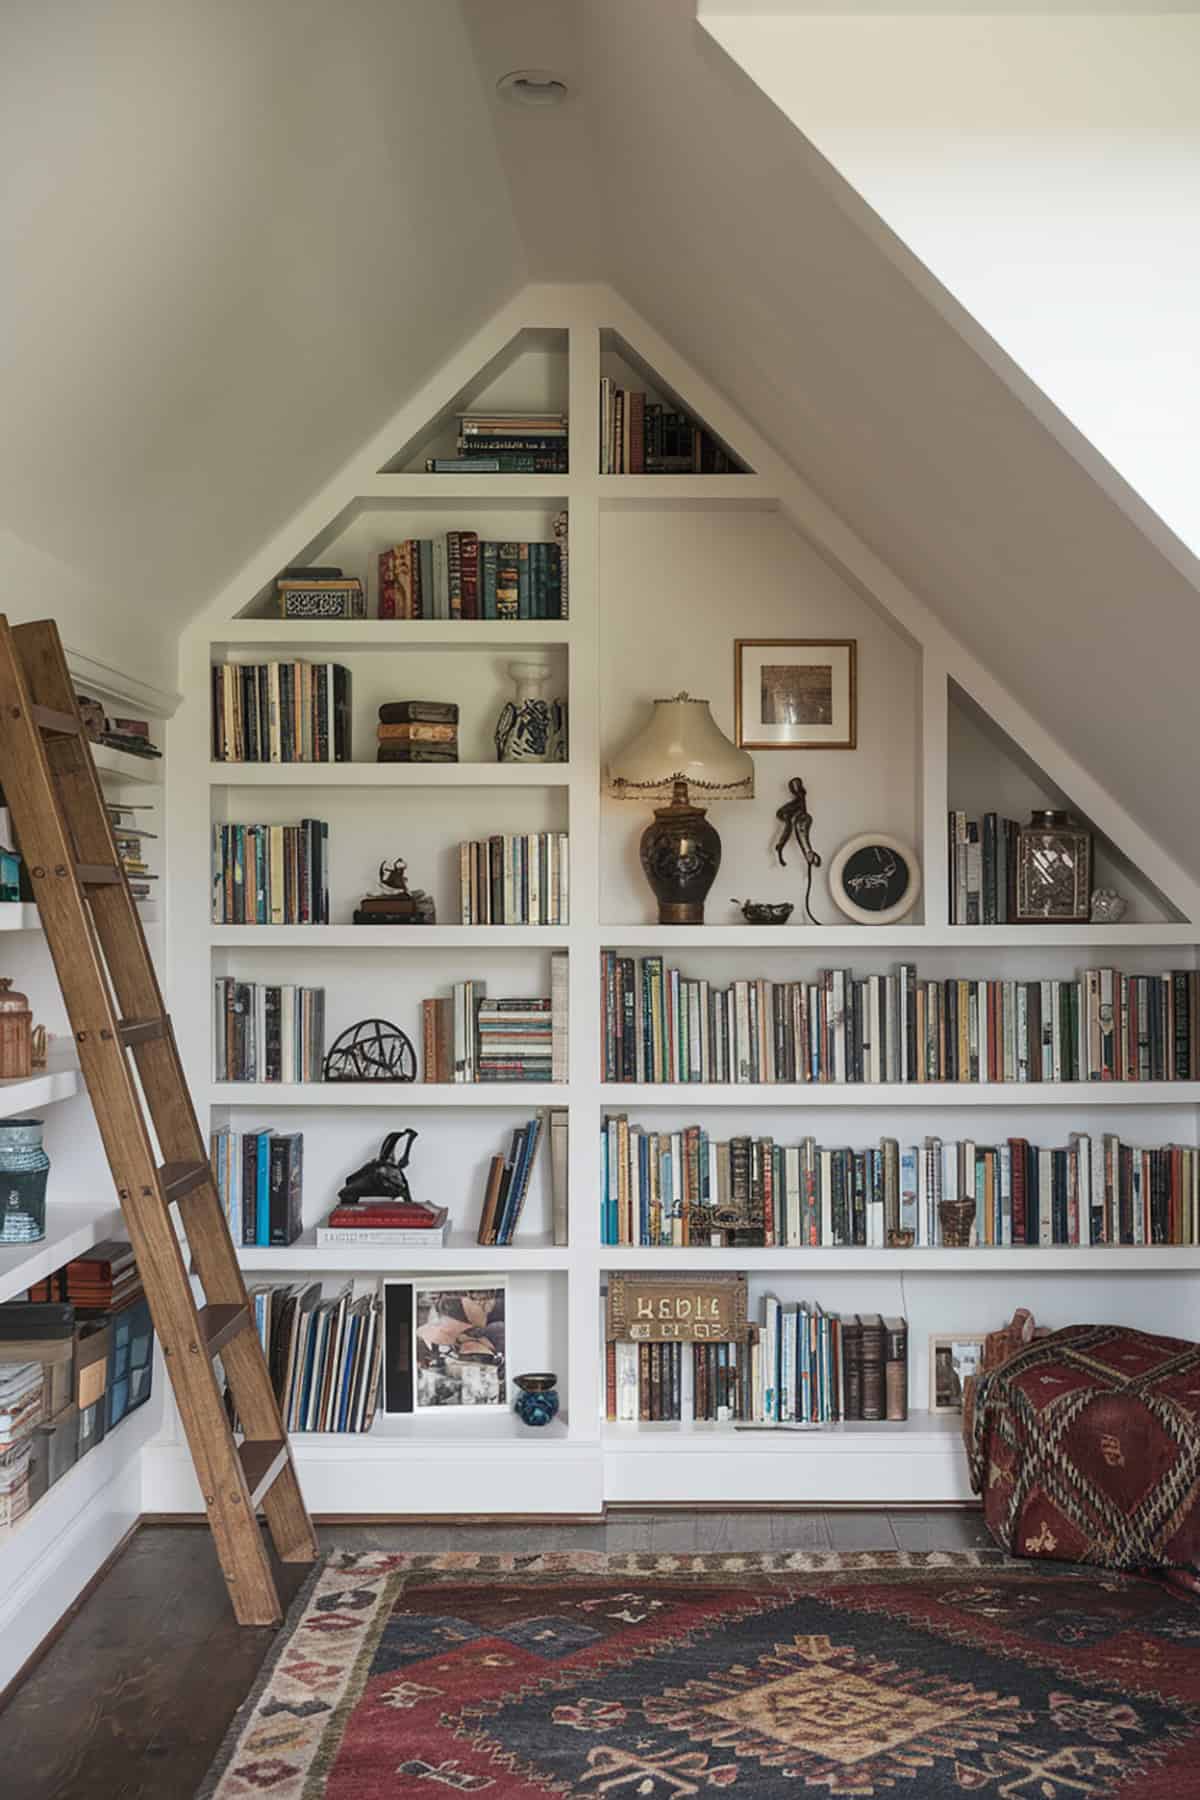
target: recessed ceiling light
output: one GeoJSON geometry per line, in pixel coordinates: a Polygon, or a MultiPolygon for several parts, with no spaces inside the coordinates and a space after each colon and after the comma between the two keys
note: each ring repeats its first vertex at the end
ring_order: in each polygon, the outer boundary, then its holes
{"type": "Polygon", "coordinates": [[[511,104],[534,110],[542,110],[559,105],[568,98],[569,88],[565,79],[549,70],[526,68],[512,71],[501,78],[496,85],[499,96],[511,104]]]}

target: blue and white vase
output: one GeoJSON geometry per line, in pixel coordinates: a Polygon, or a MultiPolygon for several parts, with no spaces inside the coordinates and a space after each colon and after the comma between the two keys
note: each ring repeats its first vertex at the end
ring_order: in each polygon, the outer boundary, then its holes
{"type": "Polygon", "coordinates": [[[42,1240],[46,1234],[46,1188],[50,1162],[42,1143],[43,1121],[16,1118],[0,1121],[0,1244],[27,1243],[42,1240]]]}
{"type": "Polygon", "coordinates": [[[538,1372],[515,1377],[515,1385],[521,1390],[515,1402],[515,1412],[528,1427],[540,1428],[549,1425],[559,1411],[560,1401],[556,1389],[556,1374],[548,1372],[538,1372]]]}
{"type": "Polygon", "coordinates": [[[563,702],[546,700],[543,691],[552,673],[545,662],[513,662],[507,668],[516,685],[516,700],[507,702],[501,712],[494,731],[498,762],[551,763],[565,760],[566,740],[566,716],[563,702]]]}

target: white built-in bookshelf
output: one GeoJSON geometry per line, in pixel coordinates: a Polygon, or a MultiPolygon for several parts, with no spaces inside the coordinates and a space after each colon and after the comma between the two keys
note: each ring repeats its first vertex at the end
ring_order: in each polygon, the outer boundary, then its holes
{"type": "MultiPolygon", "coordinates": [[[[202,1116],[213,1125],[305,1131],[304,1237],[288,1250],[243,1250],[247,1281],[376,1281],[386,1274],[503,1272],[509,1281],[509,1370],[556,1369],[564,1413],[548,1433],[471,1411],[381,1421],[365,1437],[300,1436],[296,1450],[307,1497],[314,1512],[593,1514],[606,1502],[953,1502],[969,1495],[955,1420],[926,1411],[929,1334],[997,1326],[1022,1304],[1051,1326],[1103,1317],[1194,1335],[1197,1249],[642,1250],[601,1245],[598,1154],[601,1119],[612,1110],[663,1130],[702,1121],[715,1137],[748,1133],[858,1145],[937,1134],[1065,1143],[1069,1131],[1114,1130],[1136,1142],[1197,1144],[1200,1083],[792,1087],[604,1085],[600,1077],[599,952],[659,953],[693,976],[798,979],[835,964],[874,974],[914,961],[924,976],[1051,978],[1103,961],[1137,973],[1196,966],[1200,894],[1178,868],[776,456],[749,425],[613,294],[588,288],[534,288],[507,307],[246,568],[186,635],[168,775],[170,993],[177,1032],[202,1116]],[[801,1435],[739,1433],[727,1426],[605,1424],[601,1335],[607,1270],[744,1268],[754,1317],[763,1294],[909,1319],[910,1418],[906,1424],[853,1424],[801,1435]],[[860,748],[852,752],[756,753],[757,800],[713,808],[725,856],[703,929],[660,928],[636,860],[644,809],[603,798],[603,766],[657,697],[683,689],[709,698],[718,724],[732,736],[734,638],[857,638],[860,748]],[[212,1081],[213,977],[323,986],[328,1042],[362,1016],[386,1016],[420,1045],[420,1001],[470,976],[494,994],[549,994],[551,952],[566,949],[570,968],[570,1079],[564,1086],[258,1087],[212,1081]],[[274,580],[288,564],[331,562],[365,578],[374,612],[375,555],[397,539],[471,528],[486,538],[548,538],[561,508],[569,509],[570,618],[561,622],[288,624],[268,615],[274,580]],[[950,807],[1025,809],[1031,797],[1067,798],[1098,834],[1101,870],[1132,902],[1120,927],[948,927],[945,818],[950,807]],[[276,657],[343,661],[353,670],[354,763],[329,766],[214,765],[210,745],[210,665],[276,657]],[[745,927],[728,897],[801,901],[800,871],[773,862],[774,813],[795,773],[804,774],[824,868],[845,840],[875,827],[913,843],[923,866],[922,904],[910,920],[878,930],[840,922],[821,877],[814,901],[823,926],[745,927]],[[209,919],[211,823],[294,821],[306,816],[329,820],[332,923],[326,927],[214,926],[209,919]],[[456,845],[489,832],[569,831],[572,917],[566,927],[458,926],[456,845]],[[317,1248],[314,1234],[344,1176],[398,1126],[414,1125],[413,1192],[451,1208],[449,1246],[425,1253],[317,1248]],[[600,373],[629,378],[681,405],[735,451],[751,473],[725,476],[602,476],[596,473],[600,373]],[[451,446],[455,412],[478,402],[500,407],[551,405],[570,411],[570,473],[539,477],[424,475],[424,457],[451,446]],[[538,1167],[517,1241],[492,1251],[474,1245],[488,1159],[537,1106],[569,1111],[570,1243],[552,1243],[548,1169],[538,1167]],[[505,665],[537,648],[570,707],[570,761],[558,767],[498,766],[490,730],[510,687],[505,665]],[[375,707],[390,698],[454,699],[461,706],[460,763],[442,768],[375,764],[375,707]],[[355,929],[350,913],[384,857],[400,856],[438,904],[436,927],[355,929]]],[[[185,1447],[178,1437],[146,1452],[144,1503],[153,1512],[199,1508],[185,1447]]]]}

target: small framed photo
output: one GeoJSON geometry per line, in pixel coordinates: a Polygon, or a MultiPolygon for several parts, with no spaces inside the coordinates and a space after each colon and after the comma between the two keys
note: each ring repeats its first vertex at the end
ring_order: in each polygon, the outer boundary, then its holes
{"type": "Polygon", "coordinates": [[[471,1277],[412,1280],[412,1312],[416,1411],[476,1408],[503,1408],[507,1406],[506,1311],[507,1285],[502,1277],[483,1282],[471,1277]]]}
{"type": "Polygon", "coordinates": [[[902,841],[881,832],[869,832],[853,838],[837,852],[830,866],[829,882],[830,894],[838,908],[856,923],[867,925],[896,923],[914,908],[921,891],[920,867],[915,852],[902,841]]]}
{"type": "Polygon", "coordinates": [[[742,640],[735,641],[735,697],[737,745],[750,750],[851,749],[856,748],[857,705],[856,684],[857,640],[742,640]]]}
{"type": "Polygon", "coordinates": [[[965,1333],[930,1336],[930,1374],[929,1407],[933,1413],[962,1413],[965,1381],[980,1374],[986,1336],[965,1333]]]}

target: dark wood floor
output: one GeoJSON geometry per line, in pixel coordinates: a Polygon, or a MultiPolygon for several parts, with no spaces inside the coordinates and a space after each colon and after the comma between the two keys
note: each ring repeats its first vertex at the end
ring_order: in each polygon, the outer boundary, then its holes
{"type": "MultiPolygon", "coordinates": [[[[141,1530],[0,1715],[0,1792],[6,1800],[191,1800],[250,1686],[275,1635],[272,1629],[239,1630],[232,1620],[208,1532],[183,1526],[148,1526],[141,1530]]],[[[978,1513],[852,1512],[761,1514],[622,1514],[595,1526],[346,1526],[323,1529],[322,1541],[346,1548],[519,1550],[534,1549],[678,1550],[963,1548],[990,1543],[978,1513]]],[[[284,1568],[280,1586],[289,1600],[307,1571],[284,1568]]]]}

